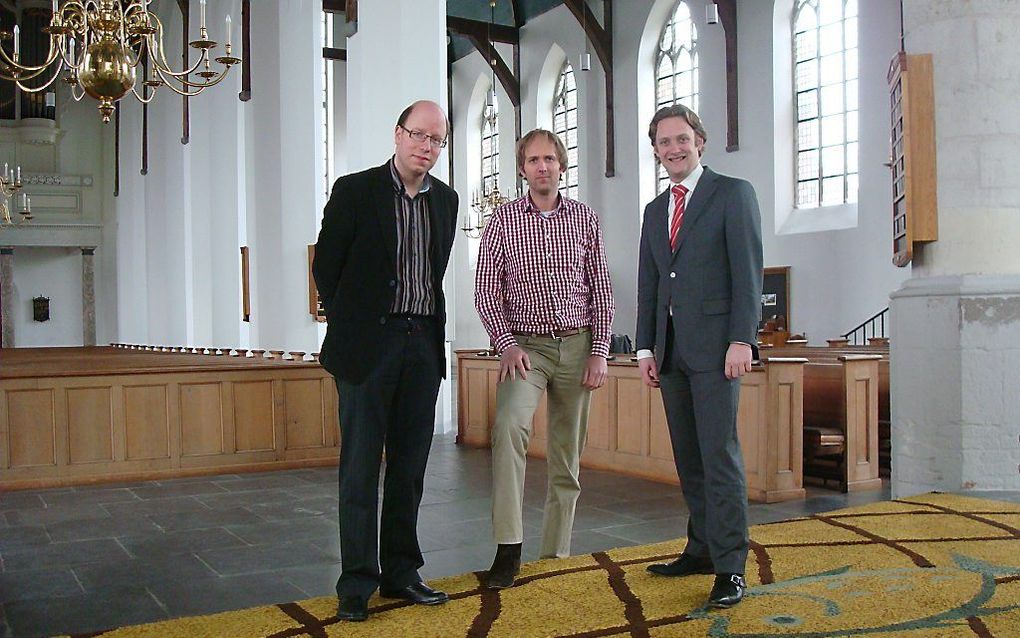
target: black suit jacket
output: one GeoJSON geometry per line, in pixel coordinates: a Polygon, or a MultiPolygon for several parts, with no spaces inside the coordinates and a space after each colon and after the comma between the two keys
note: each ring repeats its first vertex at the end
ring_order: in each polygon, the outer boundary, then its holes
{"type": "MultiPolygon", "coordinates": [[[[327,332],[321,349],[320,360],[325,369],[338,378],[350,383],[360,383],[378,363],[377,342],[388,319],[395,295],[396,277],[396,235],[395,194],[389,163],[381,166],[341,177],[335,183],[325,209],[312,267],[314,279],[327,314],[327,332]]],[[[437,337],[441,368],[445,372],[445,301],[442,284],[456,230],[458,195],[448,185],[431,176],[431,186],[427,194],[429,207],[431,267],[438,325],[437,337]]]]}
{"type": "Polygon", "coordinates": [[[699,371],[722,369],[729,343],[736,341],[754,345],[760,316],[763,257],[759,207],[753,187],[745,180],[718,174],[706,166],[686,208],[675,251],[670,249],[667,227],[669,192],[668,188],[645,207],[639,255],[636,349],[653,349],[660,368],[666,347],[666,328],[671,308],[675,336],[680,354],[689,368],[699,371]]]}

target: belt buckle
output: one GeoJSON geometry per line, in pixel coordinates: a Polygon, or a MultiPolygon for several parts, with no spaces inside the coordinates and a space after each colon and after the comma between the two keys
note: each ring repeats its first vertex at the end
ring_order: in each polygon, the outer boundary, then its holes
{"type": "Polygon", "coordinates": [[[551,328],[550,332],[550,336],[553,340],[557,340],[562,341],[563,337],[559,336],[557,336],[555,328],[551,328]]]}

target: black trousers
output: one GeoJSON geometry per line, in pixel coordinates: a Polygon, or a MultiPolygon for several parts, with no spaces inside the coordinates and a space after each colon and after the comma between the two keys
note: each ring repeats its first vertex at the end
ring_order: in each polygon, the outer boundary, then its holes
{"type": "Polygon", "coordinates": [[[678,352],[671,320],[668,324],[667,349],[660,376],[661,390],[676,466],[689,512],[685,553],[703,557],[711,557],[716,573],[744,573],[749,544],[747,521],[747,491],[743,460],[737,434],[737,412],[740,388],[740,379],[727,380],[723,369],[696,372],[688,367],[678,352]]]}
{"type": "Polygon", "coordinates": [[[437,326],[434,318],[395,316],[389,318],[383,339],[375,346],[381,350],[381,362],[362,383],[351,384],[337,378],[341,440],[339,475],[339,518],[342,571],[336,586],[338,596],[369,597],[378,587],[397,590],[420,580],[418,569],[424,564],[417,537],[417,516],[423,488],[424,474],[434,430],[435,406],[442,374],[436,336],[437,326]],[[386,457],[381,519],[378,512],[380,466],[384,448],[386,457]]]}

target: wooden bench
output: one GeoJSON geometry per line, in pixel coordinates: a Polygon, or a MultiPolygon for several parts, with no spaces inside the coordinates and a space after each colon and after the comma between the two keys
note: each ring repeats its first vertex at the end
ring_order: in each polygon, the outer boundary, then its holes
{"type": "Polygon", "coordinates": [[[803,430],[804,436],[804,476],[820,478],[823,482],[835,479],[843,492],[879,488],[881,484],[879,468],[879,371],[880,355],[839,355],[836,361],[813,360],[804,366],[803,430]]]}
{"type": "Polygon", "coordinates": [[[838,363],[840,357],[844,356],[868,354],[881,356],[878,367],[878,410],[879,468],[881,477],[889,478],[891,470],[891,448],[890,427],[891,423],[890,394],[890,371],[889,348],[887,343],[877,343],[864,346],[847,345],[839,347],[817,346],[805,346],[765,347],[760,350],[763,358],[776,356],[791,357],[798,356],[808,358],[811,363],[838,363]]]}
{"type": "MultiPolygon", "coordinates": [[[[757,365],[753,371],[741,378],[741,393],[737,419],[738,436],[742,446],[750,500],[769,503],[804,498],[803,480],[802,381],[803,358],[775,358],[767,365],[757,365]]],[[[678,483],[666,419],[659,390],[645,386],[635,363],[626,358],[609,362],[607,384],[592,394],[586,444],[580,460],[582,466],[671,483],[678,483]]],[[[495,414],[499,358],[479,355],[477,350],[457,350],[458,418],[457,443],[468,446],[488,447],[495,414]]],[[[533,431],[528,450],[529,456],[544,457],[547,438],[546,400],[544,396],[533,419],[533,431]]]]}

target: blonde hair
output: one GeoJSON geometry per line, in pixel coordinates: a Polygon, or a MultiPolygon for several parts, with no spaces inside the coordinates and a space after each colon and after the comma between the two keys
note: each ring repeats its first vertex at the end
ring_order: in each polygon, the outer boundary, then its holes
{"type": "Polygon", "coordinates": [[[516,144],[516,158],[519,172],[524,168],[526,147],[535,139],[543,137],[555,146],[557,158],[559,162],[561,172],[566,171],[568,161],[566,148],[561,139],[554,132],[544,129],[539,128],[531,131],[524,135],[516,144]]]}

